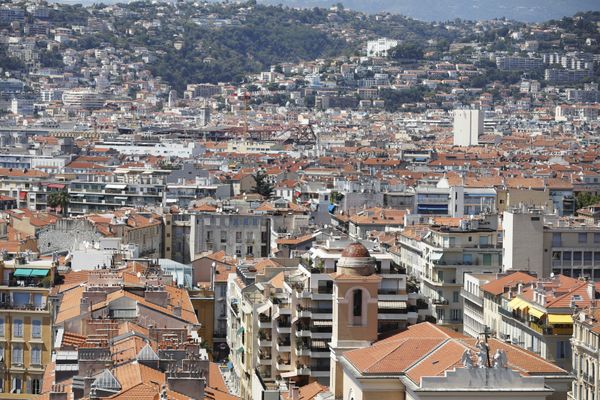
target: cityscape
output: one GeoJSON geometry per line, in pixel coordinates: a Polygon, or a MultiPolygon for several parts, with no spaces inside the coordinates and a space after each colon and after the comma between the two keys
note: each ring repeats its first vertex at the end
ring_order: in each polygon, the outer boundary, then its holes
{"type": "Polygon", "coordinates": [[[43,0],[0,0],[0,399],[78,400],[432,400],[436,399],[600,400],[600,4],[581,0],[567,5],[554,1],[498,2],[484,10],[485,2],[452,0],[446,11],[426,9],[437,2],[428,0],[421,5],[380,1],[329,4],[319,0],[275,4],[271,1],[131,1],[127,3],[54,3],[43,0]]]}

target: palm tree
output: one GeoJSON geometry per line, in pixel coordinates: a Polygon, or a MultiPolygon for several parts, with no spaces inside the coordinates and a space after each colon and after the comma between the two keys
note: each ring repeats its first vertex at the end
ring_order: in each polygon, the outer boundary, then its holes
{"type": "Polygon", "coordinates": [[[63,215],[66,215],[67,207],[69,203],[69,193],[64,190],[60,191],[56,191],[49,194],[47,199],[47,203],[48,207],[55,208],[60,207],[63,215]]]}

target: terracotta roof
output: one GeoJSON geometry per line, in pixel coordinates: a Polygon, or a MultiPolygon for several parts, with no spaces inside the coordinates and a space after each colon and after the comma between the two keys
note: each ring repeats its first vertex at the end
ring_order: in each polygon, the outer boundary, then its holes
{"type": "Polygon", "coordinates": [[[527,284],[533,282],[537,280],[537,278],[526,273],[522,272],[515,272],[511,274],[500,278],[490,282],[482,286],[481,289],[486,292],[490,293],[494,295],[499,295],[504,293],[506,287],[513,287],[520,283],[527,284]]]}

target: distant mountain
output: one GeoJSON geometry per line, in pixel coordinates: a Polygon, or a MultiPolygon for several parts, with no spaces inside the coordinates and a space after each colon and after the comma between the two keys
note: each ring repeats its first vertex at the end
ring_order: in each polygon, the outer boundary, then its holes
{"type": "Polygon", "coordinates": [[[371,13],[387,12],[401,14],[418,19],[429,21],[446,21],[458,18],[471,20],[490,19],[505,17],[511,19],[527,22],[540,22],[572,15],[582,11],[600,11],[600,0],[594,0],[339,0],[257,0],[269,4],[279,4],[296,7],[327,7],[339,3],[350,9],[371,13]]]}

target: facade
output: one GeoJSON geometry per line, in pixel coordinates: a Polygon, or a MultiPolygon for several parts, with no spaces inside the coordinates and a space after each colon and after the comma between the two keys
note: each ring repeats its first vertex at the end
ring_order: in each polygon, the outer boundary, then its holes
{"type": "MultiPolygon", "coordinates": [[[[260,261],[254,265],[237,265],[236,274],[229,274],[228,293],[228,344],[231,349],[230,358],[233,364],[242,398],[260,398],[261,394],[289,381],[301,386],[314,381],[327,385],[331,377],[331,350],[328,344],[333,341],[336,316],[334,310],[337,297],[334,290],[336,273],[341,280],[345,274],[340,273],[342,266],[348,262],[348,248],[359,247],[370,254],[368,258],[372,264],[373,274],[370,279],[375,282],[369,290],[369,314],[376,317],[368,323],[374,340],[402,330],[419,320],[416,296],[408,295],[406,289],[406,276],[392,260],[392,256],[374,248],[369,252],[362,244],[339,240],[331,243],[318,243],[307,253],[299,267],[297,260],[289,260],[286,264],[283,259],[260,261]],[[243,361],[239,349],[243,346],[245,355],[243,361]],[[245,371],[255,378],[245,378],[245,371]],[[254,318],[245,313],[254,313],[254,318]]],[[[340,332],[339,355],[342,351],[348,338],[340,332]]],[[[347,321],[346,311],[337,319],[347,321]]]]}
{"type": "MultiPolygon", "coordinates": [[[[484,311],[484,319],[490,322],[491,331],[495,332],[498,338],[508,341],[515,345],[526,349],[563,368],[570,368],[571,362],[571,349],[570,340],[573,333],[573,314],[574,310],[588,307],[595,296],[596,292],[593,284],[564,276],[560,275],[545,279],[534,279],[524,277],[516,283],[513,277],[508,276],[499,280],[510,280],[512,285],[503,286],[503,293],[493,296],[485,296],[495,305],[485,304],[484,311]]],[[[483,286],[484,292],[498,290],[498,285],[493,281],[483,286]]]]}
{"type": "Polygon", "coordinates": [[[51,361],[53,333],[52,333],[51,310],[49,299],[49,289],[54,273],[48,269],[35,267],[25,264],[8,265],[0,260],[0,269],[3,279],[0,289],[0,296],[2,303],[0,310],[0,337],[2,342],[0,346],[1,366],[0,397],[4,399],[29,399],[32,395],[41,393],[45,366],[51,361]]]}
{"type": "Polygon", "coordinates": [[[224,251],[229,255],[240,257],[265,257],[269,255],[271,247],[270,237],[271,216],[263,215],[236,213],[200,212],[191,215],[190,224],[191,228],[190,237],[190,256],[194,259],[203,252],[218,251],[224,251]]]}
{"type": "Polygon", "coordinates": [[[364,347],[347,351],[340,357],[339,364],[342,370],[341,388],[335,392],[333,382],[330,388],[331,398],[347,400],[403,400],[458,399],[465,398],[482,400],[489,399],[545,399],[554,400],[565,399],[572,377],[564,370],[531,353],[526,353],[516,347],[496,339],[490,339],[485,346],[479,341],[428,323],[422,323],[411,327],[406,331],[364,347]],[[486,365],[484,360],[487,353],[494,359],[493,365],[486,365]]]}
{"type": "Polygon", "coordinates": [[[479,138],[483,133],[484,126],[483,123],[484,116],[482,110],[476,110],[463,109],[459,110],[454,110],[454,121],[453,125],[454,139],[454,146],[475,146],[479,144],[479,138]]]}
{"type": "Polygon", "coordinates": [[[389,50],[398,45],[398,40],[393,40],[386,38],[380,38],[380,39],[369,41],[367,43],[367,55],[370,57],[387,57],[389,50]]]}
{"type": "Polygon", "coordinates": [[[424,226],[407,228],[399,234],[399,247],[401,247],[401,267],[406,268],[408,274],[419,280],[421,293],[429,300],[433,315],[440,324],[461,330],[463,321],[463,299],[461,295],[465,273],[496,273],[500,271],[502,254],[497,229],[497,215],[489,215],[480,219],[460,220],[458,226],[441,225],[428,227],[424,226]]]}
{"type": "Polygon", "coordinates": [[[548,277],[552,273],[575,277],[586,277],[592,279],[600,279],[600,227],[585,217],[577,218],[569,217],[558,218],[558,216],[546,214],[543,209],[521,207],[504,212],[503,223],[504,232],[503,245],[503,270],[528,270],[540,277],[548,277]]]}
{"type": "Polygon", "coordinates": [[[571,400],[597,399],[600,395],[598,384],[598,369],[600,366],[600,343],[598,329],[598,308],[594,307],[576,313],[573,319],[573,336],[571,341],[572,357],[572,370],[575,375],[575,379],[572,384],[572,388],[567,398],[571,400]]]}

